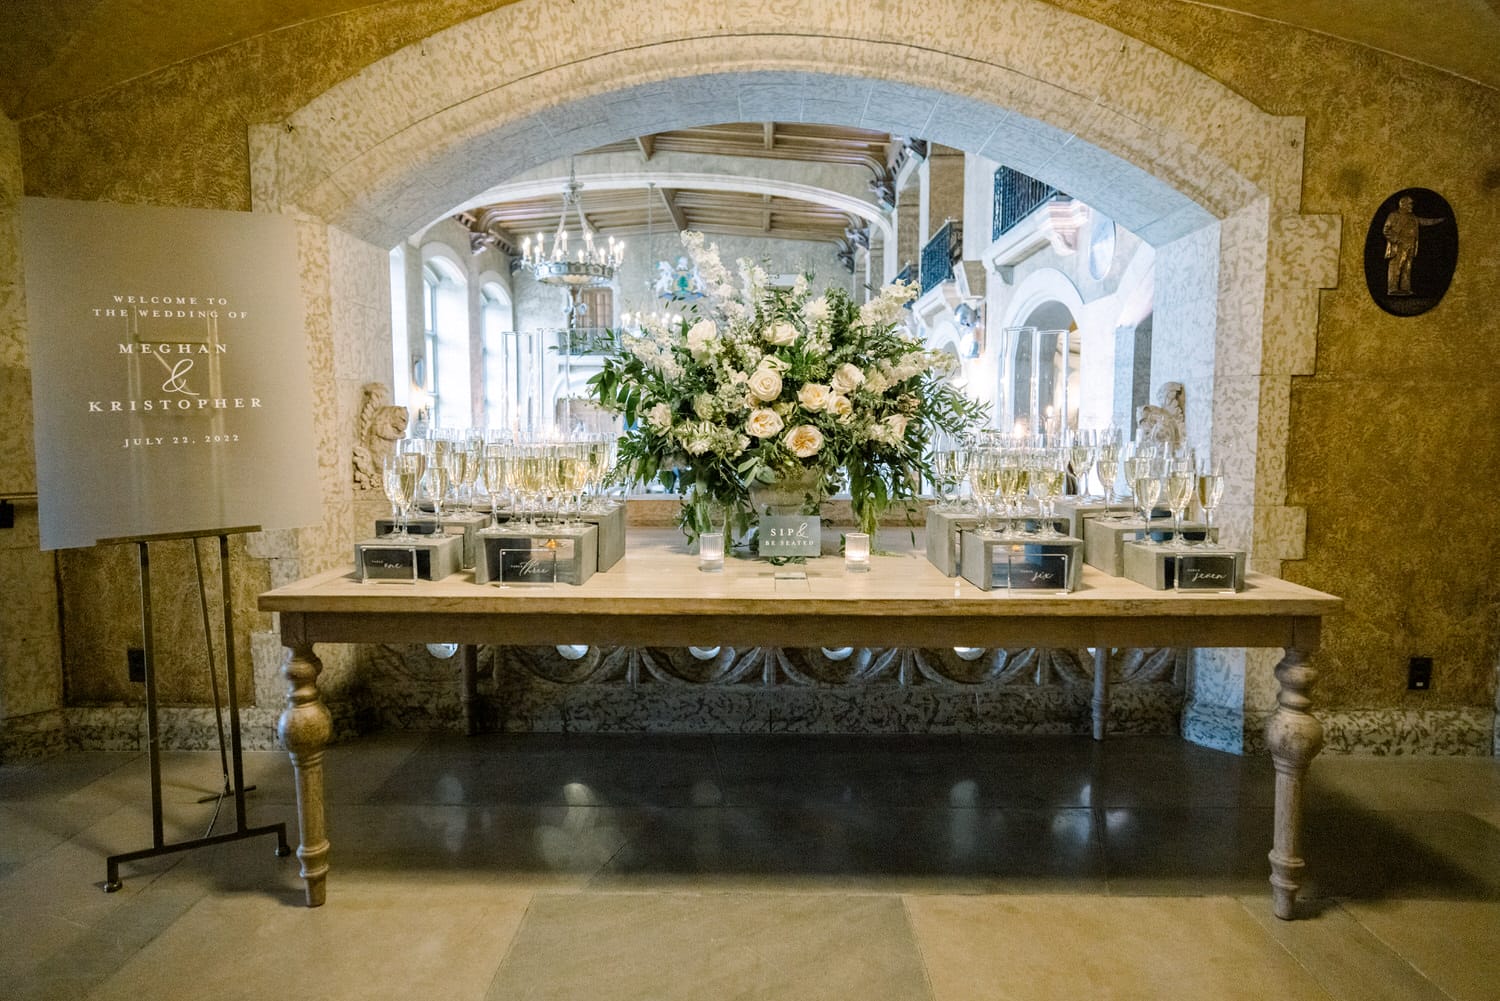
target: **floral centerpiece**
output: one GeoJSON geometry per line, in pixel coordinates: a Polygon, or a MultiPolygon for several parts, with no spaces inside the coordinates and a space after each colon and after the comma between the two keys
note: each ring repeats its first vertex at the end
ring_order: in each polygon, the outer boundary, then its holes
{"type": "Polygon", "coordinates": [[[892,503],[912,497],[931,472],[926,453],[936,428],[957,434],[983,415],[983,407],[944,382],[957,360],[944,353],[927,350],[898,323],[913,292],[911,285],[891,284],[861,307],[839,288],[815,296],[804,276],[789,288],[772,286],[764,269],[743,258],[733,273],[697,232],[681,234],[702,278],[704,295],[677,323],[643,320],[638,333],[622,333],[591,386],[602,405],[623,415],[626,429],[619,446],[619,471],[636,482],[660,481],[683,492],[682,526],[691,539],[719,523],[711,512],[716,505],[735,535],[753,524],[752,492],[762,485],[797,484],[810,514],[822,498],[846,487],[861,530],[873,533],[882,512],[892,503]]]}

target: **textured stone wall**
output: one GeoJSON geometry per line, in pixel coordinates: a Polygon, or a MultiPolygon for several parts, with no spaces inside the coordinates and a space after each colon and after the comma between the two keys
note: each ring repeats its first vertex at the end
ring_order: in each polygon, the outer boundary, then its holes
{"type": "MultiPolygon", "coordinates": [[[[7,600],[0,601],[0,721],[13,717],[45,716],[44,727],[53,730],[63,697],[54,556],[39,551],[36,502],[27,499],[13,504],[14,528],[0,530],[0,578],[7,600]]],[[[20,202],[23,192],[17,129],[0,115],[0,402],[0,494],[35,492],[28,337],[25,319],[25,295],[20,246],[20,202]]],[[[0,760],[6,755],[5,724],[0,722],[0,760]]]]}
{"type": "MultiPolygon", "coordinates": [[[[1486,554],[1473,573],[1423,574],[1430,550],[1460,525],[1466,538],[1489,539],[1500,527],[1500,510],[1481,487],[1500,471],[1500,442],[1486,417],[1497,412],[1500,262],[1484,236],[1500,230],[1500,94],[1380,53],[1213,8],[1155,1],[1060,0],[1047,4],[953,2],[908,13],[891,6],[727,9],[712,14],[728,37],[684,50],[722,67],[741,65],[753,48],[743,37],[772,30],[779,16],[861,37],[909,29],[910,42],[967,53],[962,74],[932,56],[932,77],[962,94],[949,103],[953,129],[984,129],[993,156],[1009,143],[1027,169],[1043,172],[1069,138],[1025,115],[1066,124],[1132,162],[1113,176],[1118,189],[1146,199],[1136,173],[1163,177],[1222,217],[1219,337],[1244,337],[1215,360],[1215,435],[1235,401],[1255,401],[1243,434],[1256,437],[1254,469],[1236,471],[1254,490],[1256,542],[1286,577],[1345,596],[1349,609],[1329,623],[1320,655],[1322,699],[1351,711],[1394,709],[1457,714],[1493,711],[1497,654],[1495,567],[1486,554]],[[1412,184],[1433,187],[1452,203],[1460,225],[1460,267],[1445,302],[1426,316],[1399,320],[1376,309],[1363,288],[1360,254],[1370,215],[1387,194],[1412,184]],[[1415,697],[1404,692],[1405,658],[1418,652],[1436,657],[1435,691],[1415,697]],[[1065,10],[1120,30],[1114,41],[1091,36],[1080,54],[1065,10]],[[986,60],[1017,69],[1007,85],[978,94],[986,60]],[[1227,174],[1230,165],[1271,197],[1260,205],[1227,174]],[[1197,67],[1250,102],[1227,101],[1189,67],[1197,67]],[[983,96],[1022,112],[1010,117],[968,107],[983,96]],[[944,42],[959,20],[986,29],[944,42]],[[1199,137],[1198,153],[1174,143],[1185,134],[1199,137]],[[1288,118],[1270,122],[1250,106],[1288,118]]],[[[229,208],[250,206],[252,169],[246,126],[285,118],[371,61],[493,4],[409,4],[365,8],[251,39],[18,124],[26,193],[229,208]]],[[[263,557],[304,573],[345,560],[348,509],[332,486],[348,456],[339,437],[336,344],[326,313],[313,312],[308,325],[320,411],[319,456],[329,484],[327,523],[284,554],[263,557]]],[[[484,72],[563,65],[558,50],[641,34],[661,18],[690,34],[696,13],[623,3],[592,24],[567,26],[562,5],[521,4],[537,44],[483,52],[484,72]]],[[[786,59],[886,78],[901,71],[849,37],[833,46],[810,29],[807,39],[777,38],[786,59]]],[[[653,79],[675,64],[644,50],[586,61],[567,71],[583,91],[653,79]]],[[[320,187],[329,218],[360,203],[425,211],[420,192],[383,188],[357,170],[320,187]]],[[[408,51],[413,105],[452,102],[451,54],[432,48],[408,51]]],[[[30,441],[24,358],[4,354],[0,433],[30,441]]],[[[308,221],[304,278],[326,304],[332,237],[308,221]]],[[[378,159],[406,164],[407,142],[434,147],[464,142],[436,115],[427,126],[381,148],[378,159]]],[[[1098,149],[1084,142],[1076,158],[1056,161],[1053,179],[1098,180],[1098,149]]],[[[320,153],[283,128],[278,170],[320,153]]],[[[88,595],[101,616],[124,616],[124,605],[88,595]]],[[[7,575],[0,603],[15,605],[23,590],[7,575]]],[[[430,193],[462,182],[454,173],[433,175],[430,193]]],[[[526,133],[498,137],[511,150],[527,148],[526,133]]],[[[370,147],[343,134],[340,154],[370,147]]],[[[471,161],[503,164],[476,145],[471,161]]],[[[933,138],[959,146],[937,123],[933,138]]],[[[534,86],[558,82],[540,71],[534,86]]]]}
{"type": "Polygon", "coordinates": [[[1328,624],[1319,656],[1321,699],[1353,709],[1403,709],[1419,715],[1493,709],[1500,652],[1500,577],[1492,551],[1481,543],[1473,561],[1450,573],[1427,573],[1432,552],[1450,547],[1456,537],[1490,540],[1500,529],[1500,510],[1489,487],[1500,473],[1500,436],[1493,433],[1492,415],[1500,411],[1500,262],[1492,235],[1500,231],[1500,92],[1328,38],[1196,6],[1058,0],[1058,6],[1104,21],[1218,77],[1268,111],[1307,118],[1302,210],[1342,218],[1343,237],[1334,262],[1301,261],[1274,278],[1267,299],[1266,369],[1278,366],[1296,375],[1285,405],[1289,437],[1285,474],[1288,501],[1306,509],[1305,553],[1283,567],[1286,578],[1344,596],[1347,610],[1328,624]],[[1376,307],[1363,280],[1363,238],[1377,208],[1387,196],[1410,185],[1432,188],[1449,200],[1459,224],[1460,259],[1452,285],[1439,307],[1417,318],[1398,318],[1376,307]],[[1317,345],[1282,346],[1275,335],[1297,314],[1319,316],[1317,345]],[[1428,693],[1408,693],[1404,684],[1408,656],[1434,656],[1434,686],[1428,693]],[[1336,264],[1338,287],[1319,292],[1307,277],[1336,264]]]}

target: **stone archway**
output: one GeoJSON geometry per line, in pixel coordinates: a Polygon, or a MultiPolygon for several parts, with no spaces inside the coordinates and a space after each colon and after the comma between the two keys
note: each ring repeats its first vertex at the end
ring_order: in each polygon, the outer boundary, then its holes
{"type": "MultiPolygon", "coordinates": [[[[1311,371],[1318,289],[1336,284],[1339,220],[1298,215],[1303,120],[1268,115],[1194,68],[1126,35],[1036,0],[935,0],[929,3],[850,6],[785,0],[715,9],[687,0],[621,0],[578,20],[567,7],[521,0],[434,35],[367,67],[279,123],[251,129],[252,179],[256,209],[296,213],[304,222],[303,254],[309,270],[309,334],[320,404],[323,467],[337,469],[346,449],[339,415],[341,386],[364,376],[334,367],[352,353],[338,327],[340,274],[369,269],[383,250],[488,185],[558,156],[643,132],[746,118],[857,123],[927,139],[1001,159],[1094,205],[1156,246],[1167,262],[1158,281],[1159,300],[1182,307],[1157,313],[1157,330],[1180,321],[1184,338],[1214,332],[1206,357],[1212,372],[1213,448],[1238,458],[1229,468],[1224,518],[1246,524],[1254,568],[1279,573],[1281,560],[1302,555],[1302,512],[1285,507],[1285,464],[1291,376],[1311,371]],[[1218,261],[1217,284],[1173,287],[1169,247],[1186,259],[1210,255],[1218,261]]],[[[324,534],[303,539],[321,555],[345,551],[335,510],[345,505],[331,488],[324,534]]],[[[1227,708],[1244,707],[1242,664],[1215,678],[1227,708]]]]}

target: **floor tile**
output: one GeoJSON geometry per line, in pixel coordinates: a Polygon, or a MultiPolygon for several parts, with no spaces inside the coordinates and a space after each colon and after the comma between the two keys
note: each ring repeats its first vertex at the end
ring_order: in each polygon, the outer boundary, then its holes
{"type": "Polygon", "coordinates": [[[1209,1001],[1328,1001],[1329,996],[1311,975],[1256,924],[1235,899],[1211,897],[1185,899],[1112,897],[1106,903],[1092,897],[910,897],[905,901],[936,1001],[1052,1001],[1056,999],[1110,999],[1114,1001],[1158,1001],[1163,998],[1209,1001]]]}
{"type": "Polygon", "coordinates": [[[1246,911],[1338,1001],[1451,1001],[1447,995],[1367,929],[1335,901],[1322,901],[1308,910],[1311,920],[1280,920],[1271,913],[1264,898],[1247,898],[1240,900],[1246,911]]]}
{"type": "Polygon", "coordinates": [[[407,1001],[414,998],[480,998],[505,953],[529,901],[529,894],[487,887],[421,884],[403,888],[343,888],[335,906],[307,909],[258,895],[206,896],[142,949],[90,997],[92,1001],[138,1001],[142,998],[207,998],[256,1000],[293,994],[329,1001],[344,999],[407,1001]]]}
{"type": "Polygon", "coordinates": [[[1353,917],[1390,948],[1407,959],[1412,966],[1456,1001],[1496,1001],[1500,996],[1500,901],[1401,900],[1349,901],[1345,905],[1353,917]]]}
{"type": "Polygon", "coordinates": [[[1500,900],[1500,830],[1467,813],[1452,811],[1375,811],[1355,810],[1309,812],[1306,825],[1309,884],[1316,895],[1374,899],[1388,897],[1428,897],[1500,900]]]}
{"type": "Polygon", "coordinates": [[[1102,892],[1104,871],[1094,832],[1092,810],[906,810],[824,807],[793,810],[783,808],[658,811],[609,863],[592,885],[600,889],[666,880],[677,886],[763,888],[781,882],[801,888],[927,892],[1102,892]]]}
{"type": "Polygon", "coordinates": [[[370,796],[371,801],[408,803],[568,805],[573,806],[713,806],[723,801],[708,737],[655,737],[644,740],[627,735],[530,734],[526,735],[490,735],[474,738],[436,738],[424,747],[419,760],[399,766],[370,796]]]}
{"type": "Polygon", "coordinates": [[[870,737],[787,736],[768,744],[764,739],[715,737],[715,747],[728,805],[756,803],[803,806],[863,804],[900,807],[1087,806],[1090,783],[1089,756],[1076,750],[1077,741],[1058,742],[1059,752],[1040,768],[1035,757],[1017,752],[1012,744],[992,744],[961,737],[926,737],[891,739],[870,737]]]}
{"type": "MultiPolygon", "coordinates": [[[[152,827],[144,754],[67,755],[36,765],[0,767],[0,993],[7,1001],[98,996],[200,996],[194,972],[207,963],[210,989],[236,997],[208,954],[264,997],[286,979],[236,967],[245,941],[257,942],[263,967],[283,963],[326,996],[479,998],[512,985],[497,974],[530,893],[629,908],[651,897],[790,900],[792,944],[824,942],[843,922],[889,945],[886,918],[855,906],[903,894],[912,922],[936,915],[941,932],[922,967],[937,997],[1239,997],[1241,980],[1270,996],[1363,1001],[1500,998],[1491,947],[1500,937],[1500,762],[1465,759],[1319,758],[1307,801],[1305,921],[1282,923],[1269,916],[1270,770],[1266,759],[1230,756],[1163,738],[905,737],[708,737],[390,734],[332,746],[324,759],[331,858],[328,906],[307,910],[296,859],[274,857],[275,838],[261,837],[125,864],[121,892],[102,893],[106,856],[148,846],[152,827]],[[495,915],[493,936],[429,916],[448,901],[476,923],[495,915]],[[314,948],[340,952],[322,963],[284,950],[309,928],[314,948]],[[366,908],[376,929],[365,947],[358,927],[366,908]],[[449,956],[450,940],[474,947],[459,961],[449,956]],[[411,925],[411,947],[398,943],[396,925],[411,925]]],[[[742,972],[742,997],[886,997],[863,986],[863,969],[824,969],[828,960],[742,938],[683,906],[645,911],[632,943],[679,935],[742,972]],[[825,995],[792,990],[832,983],[825,995]]],[[[217,753],[173,752],[161,758],[167,839],[203,835],[224,782],[217,753]]],[[[295,787],[285,754],[255,751],[244,756],[250,824],[285,821],[295,843],[295,787]]],[[[623,986],[651,997],[697,996],[700,956],[656,976],[643,964],[623,986]]],[[[617,997],[563,971],[554,996],[617,997]]],[[[548,949],[564,949],[565,931],[542,910],[537,929],[548,949]]],[[[897,968],[880,973],[919,999],[929,988],[897,968]]],[[[734,912],[737,927],[760,928],[770,919],[750,908],[734,912]]],[[[224,802],[214,832],[231,828],[233,802],[224,802]]],[[[580,919],[585,930],[619,918],[580,919]]]]}
{"type": "Polygon", "coordinates": [[[900,899],[892,896],[829,897],[824,895],[655,893],[651,894],[540,894],[534,899],[512,947],[494,978],[487,997],[498,1001],[525,998],[529,1001],[697,1001],[724,998],[782,1001],[817,999],[858,999],[862,1001],[920,1001],[930,997],[900,899]]]}

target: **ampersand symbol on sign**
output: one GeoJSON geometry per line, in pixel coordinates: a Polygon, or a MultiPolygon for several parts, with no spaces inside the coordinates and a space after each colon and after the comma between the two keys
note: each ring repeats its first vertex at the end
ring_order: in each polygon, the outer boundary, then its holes
{"type": "Polygon", "coordinates": [[[185,381],[187,373],[193,368],[193,361],[190,357],[179,360],[170,371],[168,378],[162,387],[162,392],[172,392],[190,396],[200,395],[188,389],[185,381]]]}

